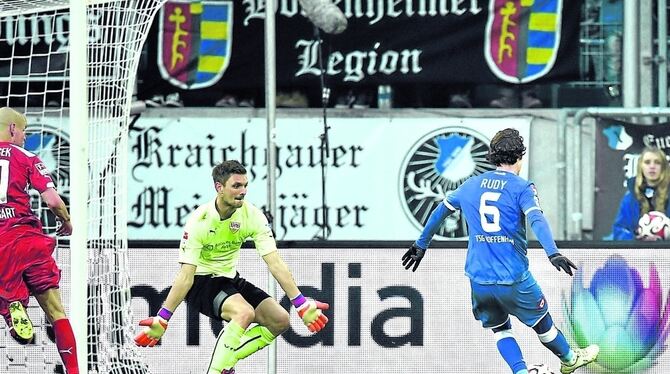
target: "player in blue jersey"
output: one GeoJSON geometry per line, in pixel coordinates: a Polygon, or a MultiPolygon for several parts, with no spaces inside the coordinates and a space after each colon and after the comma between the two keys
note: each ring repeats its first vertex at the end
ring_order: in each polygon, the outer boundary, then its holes
{"type": "Polygon", "coordinates": [[[404,267],[416,271],[433,237],[446,217],[460,209],[468,225],[469,236],[468,249],[465,266],[465,274],[470,278],[473,315],[487,328],[493,330],[498,350],[514,374],[528,374],[527,367],[519,346],[512,333],[510,315],[514,315],[523,323],[535,330],[541,342],[561,360],[561,373],[567,374],[596,360],[600,348],[595,344],[582,349],[572,349],[562,333],[554,325],[542,290],[528,269],[527,246],[525,225],[527,220],[553,265],[571,275],[576,267],[568,258],[559,253],[548,224],[539,206],[539,199],[534,185],[518,176],[526,149],[523,140],[516,129],[506,129],[497,133],[492,140],[487,158],[497,169],[470,178],[451,194],[432,212],[420,237],[402,257],[404,267]]]}

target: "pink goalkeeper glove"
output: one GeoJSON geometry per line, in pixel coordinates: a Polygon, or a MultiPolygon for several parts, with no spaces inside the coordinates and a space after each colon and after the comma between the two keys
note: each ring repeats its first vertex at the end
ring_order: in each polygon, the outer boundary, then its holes
{"type": "Polygon", "coordinates": [[[329,304],[306,298],[301,294],[291,300],[299,315],[302,319],[304,324],[306,325],[310,332],[319,332],[324,328],[328,321],[328,319],[322,311],[329,309],[329,304]]]}
{"type": "Polygon", "coordinates": [[[156,345],[165,332],[168,326],[168,321],[172,314],[172,313],[162,307],[157,316],[147,318],[139,322],[139,326],[146,326],[134,339],[138,346],[151,347],[156,345]]]}

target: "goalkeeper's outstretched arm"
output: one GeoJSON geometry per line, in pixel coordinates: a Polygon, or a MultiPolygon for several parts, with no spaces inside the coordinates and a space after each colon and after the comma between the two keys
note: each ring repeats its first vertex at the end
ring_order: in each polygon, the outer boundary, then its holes
{"type": "Polygon", "coordinates": [[[300,292],[292,275],[288,267],[276,250],[263,256],[263,259],[266,263],[270,272],[290,299],[293,299],[298,296],[300,292]]]}
{"type": "Polygon", "coordinates": [[[193,285],[194,277],[196,266],[191,264],[182,263],[182,266],[176,276],[171,289],[164,303],[157,316],[147,318],[141,321],[139,325],[145,327],[134,339],[138,346],[152,347],[158,343],[168,326],[168,322],[174,311],[181,303],[193,285]]]}
{"type": "Polygon", "coordinates": [[[329,309],[329,304],[307,298],[301,293],[288,267],[276,250],[263,256],[264,260],[268,266],[269,270],[290,299],[298,314],[307,328],[312,332],[318,332],[324,328],[328,322],[328,318],[322,311],[329,309]]]}
{"type": "Polygon", "coordinates": [[[167,309],[171,312],[174,312],[184,299],[190,290],[193,284],[196,269],[196,265],[182,263],[181,267],[174,280],[171,288],[163,304],[163,308],[167,309]]]}

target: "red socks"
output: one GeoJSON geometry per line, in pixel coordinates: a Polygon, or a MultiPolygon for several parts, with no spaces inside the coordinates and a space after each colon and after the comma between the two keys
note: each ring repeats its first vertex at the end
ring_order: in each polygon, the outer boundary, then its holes
{"type": "Polygon", "coordinates": [[[56,343],[57,348],[62,360],[68,374],[79,374],[78,364],[75,339],[71,325],[67,318],[65,318],[54,321],[52,325],[54,330],[56,343]]]}

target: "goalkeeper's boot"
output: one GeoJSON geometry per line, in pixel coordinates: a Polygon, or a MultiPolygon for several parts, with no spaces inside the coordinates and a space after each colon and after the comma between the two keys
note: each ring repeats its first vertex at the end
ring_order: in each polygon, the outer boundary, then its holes
{"type": "Polygon", "coordinates": [[[573,372],[577,369],[590,363],[596,361],[599,351],[599,345],[591,345],[583,349],[574,349],[575,357],[574,362],[570,364],[562,362],[560,372],[563,374],[568,374],[573,372]]]}
{"type": "Polygon", "coordinates": [[[333,2],[333,0],[299,0],[299,2],[304,11],[307,18],[315,25],[327,33],[334,34],[342,33],[347,28],[347,19],[343,13],[333,2]]]}
{"type": "Polygon", "coordinates": [[[20,301],[16,301],[9,304],[10,319],[8,323],[12,337],[21,344],[28,344],[33,340],[34,334],[32,323],[23,305],[20,301]]]}

